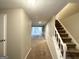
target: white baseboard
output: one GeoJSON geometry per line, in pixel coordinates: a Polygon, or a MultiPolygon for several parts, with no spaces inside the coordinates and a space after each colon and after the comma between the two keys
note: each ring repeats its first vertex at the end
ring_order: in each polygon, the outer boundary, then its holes
{"type": "Polygon", "coordinates": [[[46,38],[46,40],[47,44],[51,55],[52,57],[52,59],[53,59],[54,55],[53,57],[52,52],[50,48],[49,43],[47,40],[46,38]]]}
{"type": "Polygon", "coordinates": [[[30,48],[24,59],[27,59],[27,57],[29,54],[32,48],[30,48]]]}

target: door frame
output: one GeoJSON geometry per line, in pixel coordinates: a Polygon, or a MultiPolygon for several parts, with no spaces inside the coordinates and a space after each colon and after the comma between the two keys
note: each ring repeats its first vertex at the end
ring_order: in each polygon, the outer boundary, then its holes
{"type": "Polygon", "coordinates": [[[3,51],[5,52],[3,53],[5,57],[6,55],[7,57],[7,14],[1,14],[4,15],[4,20],[3,18],[4,22],[4,26],[3,35],[4,33],[3,39],[6,41],[3,42],[4,46],[3,45],[4,49],[3,51]]]}

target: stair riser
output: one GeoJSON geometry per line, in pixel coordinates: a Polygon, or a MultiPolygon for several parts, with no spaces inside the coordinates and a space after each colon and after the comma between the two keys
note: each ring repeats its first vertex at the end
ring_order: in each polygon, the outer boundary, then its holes
{"type": "Polygon", "coordinates": [[[68,34],[60,34],[61,37],[68,37],[68,34]]]}
{"type": "Polygon", "coordinates": [[[76,47],[76,45],[74,44],[67,44],[67,48],[70,49],[75,49],[76,47]]]}
{"type": "Polygon", "coordinates": [[[60,25],[56,25],[56,27],[63,27],[60,25]]]}
{"type": "Polygon", "coordinates": [[[64,31],[57,31],[60,33],[67,33],[64,31]]]}
{"type": "Polygon", "coordinates": [[[56,29],[59,31],[66,31],[63,29],[56,29]]]}
{"type": "Polygon", "coordinates": [[[62,39],[64,43],[71,42],[71,40],[69,39],[62,39]]]}
{"type": "Polygon", "coordinates": [[[59,24],[54,24],[57,26],[62,26],[59,24]]]}
{"type": "Polygon", "coordinates": [[[60,24],[54,24],[57,26],[63,26],[60,24]]]}
{"type": "Polygon", "coordinates": [[[66,52],[66,56],[71,57],[69,56],[78,57],[79,59],[79,53],[70,52],[66,52]]]}
{"type": "Polygon", "coordinates": [[[70,49],[75,49],[77,47],[75,46],[67,46],[68,51],[70,49]]]}
{"type": "Polygon", "coordinates": [[[56,28],[59,30],[64,30],[64,29],[60,27],[61,28],[56,28]]]}
{"type": "Polygon", "coordinates": [[[74,54],[65,53],[68,55],[66,55],[66,59],[79,59],[79,54],[76,55],[74,54]]]}
{"type": "Polygon", "coordinates": [[[55,27],[58,28],[64,28],[62,27],[55,27]]]}

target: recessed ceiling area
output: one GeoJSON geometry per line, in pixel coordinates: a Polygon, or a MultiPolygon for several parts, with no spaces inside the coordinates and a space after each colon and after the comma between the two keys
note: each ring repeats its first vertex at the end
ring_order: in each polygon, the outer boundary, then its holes
{"type": "MultiPolygon", "coordinates": [[[[51,17],[56,15],[66,4],[67,6],[67,4],[70,0],[0,0],[0,9],[4,9],[13,8],[24,8],[27,13],[32,21],[34,25],[35,24],[38,24],[40,20],[42,23],[42,25],[46,24],[51,18],[51,17]]],[[[72,0],[73,1],[75,0],[72,0]]]]}

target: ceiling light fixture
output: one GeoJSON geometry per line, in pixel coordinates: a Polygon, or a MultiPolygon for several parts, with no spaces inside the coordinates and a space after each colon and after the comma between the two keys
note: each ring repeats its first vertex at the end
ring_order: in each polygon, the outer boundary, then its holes
{"type": "Polygon", "coordinates": [[[42,22],[40,21],[37,23],[42,24],[42,22]]]}
{"type": "Polygon", "coordinates": [[[36,3],[36,0],[28,0],[28,2],[27,2],[29,6],[34,7],[35,7],[36,3]]]}

